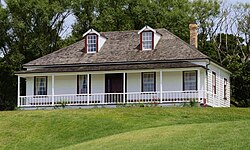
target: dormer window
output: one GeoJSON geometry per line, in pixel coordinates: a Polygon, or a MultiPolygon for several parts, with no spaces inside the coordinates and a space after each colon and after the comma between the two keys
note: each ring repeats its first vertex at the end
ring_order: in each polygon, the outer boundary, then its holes
{"type": "Polygon", "coordinates": [[[142,33],[142,50],[152,50],[153,48],[153,32],[149,31],[145,31],[143,32],[142,33]]]}
{"type": "Polygon", "coordinates": [[[99,52],[102,47],[107,39],[107,38],[103,36],[99,33],[93,29],[89,29],[86,33],[83,34],[83,36],[85,40],[85,44],[84,53],[95,53],[99,52]]]}
{"type": "Polygon", "coordinates": [[[159,33],[154,29],[148,26],[145,26],[145,27],[141,29],[138,33],[140,36],[140,50],[154,50],[161,37],[161,34],[159,33]]]}
{"type": "Polygon", "coordinates": [[[87,52],[90,53],[96,53],[97,51],[97,43],[98,39],[97,41],[97,35],[93,34],[89,34],[91,35],[87,35],[87,52]]]}

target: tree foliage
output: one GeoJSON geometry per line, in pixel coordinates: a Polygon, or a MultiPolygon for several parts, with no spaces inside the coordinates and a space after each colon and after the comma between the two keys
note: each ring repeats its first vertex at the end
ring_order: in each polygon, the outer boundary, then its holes
{"type": "MultiPolygon", "coordinates": [[[[66,18],[70,15],[71,11],[71,2],[68,0],[61,1],[61,0],[48,1],[44,0],[28,0],[24,1],[18,0],[6,0],[6,7],[0,5],[0,27],[1,25],[0,34],[1,32],[0,41],[0,46],[1,54],[5,56],[1,61],[0,68],[1,72],[0,85],[0,104],[3,109],[9,109],[10,104],[12,109],[16,104],[16,89],[17,85],[16,78],[14,72],[22,69],[22,64],[23,64],[54,51],[60,47],[62,40],[60,34],[63,30],[63,24],[66,18]]],[[[23,86],[24,93],[25,91],[23,86]]]]}
{"type": "MultiPolygon", "coordinates": [[[[138,30],[147,25],[151,26],[155,28],[165,28],[169,30],[177,35],[183,39],[187,41],[189,40],[189,31],[188,27],[189,23],[194,22],[196,16],[201,16],[201,11],[199,15],[193,8],[195,5],[198,9],[199,6],[207,10],[208,10],[216,6],[213,4],[217,1],[206,2],[208,1],[198,0],[193,3],[187,0],[177,0],[179,1],[171,0],[166,1],[164,0],[143,0],[139,1],[131,0],[116,1],[108,0],[100,0],[80,1],[76,0],[73,6],[73,11],[77,21],[73,27],[73,37],[80,38],[82,34],[90,28],[94,28],[99,31],[109,31],[132,30],[138,30]],[[202,2],[202,6],[200,3],[197,2],[202,2]],[[211,3],[211,5],[207,5],[211,3]]],[[[214,17],[216,15],[216,11],[212,13],[208,14],[204,17],[214,17]]],[[[214,9],[218,10],[217,5],[214,9]]],[[[203,19],[207,21],[207,18],[203,19]]]]}

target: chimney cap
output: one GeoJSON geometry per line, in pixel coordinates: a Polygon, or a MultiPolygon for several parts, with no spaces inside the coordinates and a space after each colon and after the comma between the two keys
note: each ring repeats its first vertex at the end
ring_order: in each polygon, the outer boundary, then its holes
{"type": "Polygon", "coordinates": [[[190,25],[189,23],[189,27],[190,31],[192,29],[197,29],[198,27],[199,26],[195,23],[191,23],[190,25]]]}

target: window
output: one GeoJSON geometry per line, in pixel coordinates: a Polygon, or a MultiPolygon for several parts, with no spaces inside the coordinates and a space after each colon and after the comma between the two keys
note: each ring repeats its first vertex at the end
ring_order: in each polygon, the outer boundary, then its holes
{"type": "Polygon", "coordinates": [[[227,99],[227,80],[228,79],[224,78],[224,99],[227,99]]]}
{"type": "Polygon", "coordinates": [[[93,34],[89,34],[91,35],[87,35],[87,52],[89,53],[93,53],[97,52],[97,35],[93,34]]]}
{"type": "Polygon", "coordinates": [[[151,92],[156,90],[156,77],[155,72],[151,72],[149,73],[142,73],[142,92],[151,92]]]}
{"type": "Polygon", "coordinates": [[[214,72],[212,72],[212,93],[215,94],[216,94],[216,73],[214,72]]]}
{"type": "Polygon", "coordinates": [[[144,32],[146,31],[142,32],[142,50],[152,50],[153,48],[153,32],[149,31],[150,32],[144,32]]]}
{"type": "MultiPolygon", "coordinates": [[[[77,78],[78,87],[77,90],[77,94],[87,94],[88,90],[87,92],[88,85],[87,81],[88,83],[87,75],[78,75],[77,78]]],[[[89,74],[90,79],[91,79],[90,75],[89,74]]],[[[91,82],[90,80],[88,81],[91,82]]],[[[89,85],[90,87],[90,84],[89,85]]],[[[89,91],[90,93],[90,90],[89,91]]]]}
{"type": "Polygon", "coordinates": [[[47,95],[47,77],[34,77],[34,94],[37,95],[47,95]]]}
{"type": "Polygon", "coordinates": [[[184,71],[183,74],[183,88],[184,92],[186,90],[197,90],[197,71],[184,71]]]}

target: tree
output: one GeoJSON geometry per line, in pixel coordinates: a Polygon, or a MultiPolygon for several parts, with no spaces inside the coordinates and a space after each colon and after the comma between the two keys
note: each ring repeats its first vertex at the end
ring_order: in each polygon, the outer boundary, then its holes
{"type": "MultiPolygon", "coordinates": [[[[65,20],[71,13],[71,0],[65,0],[64,1],[58,0],[51,1],[43,0],[29,0],[25,1],[17,0],[6,0],[7,7],[0,6],[0,23],[1,27],[0,32],[1,33],[0,40],[0,50],[4,57],[1,61],[0,70],[1,68],[0,89],[1,89],[0,94],[1,104],[5,104],[1,109],[13,109],[16,104],[16,84],[17,86],[16,77],[13,73],[22,69],[22,64],[26,63],[37,58],[52,52],[60,48],[63,41],[60,36],[63,31],[64,24],[65,20]]],[[[23,86],[22,90],[26,88],[23,86]]]]}
{"type": "Polygon", "coordinates": [[[244,3],[246,4],[239,3],[238,4],[234,6],[234,10],[236,18],[236,26],[238,31],[236,33],[241,36],[244,37],[244,42],[246,43],[246,47],[243,51],[242,49],[242,61],[245,62],[249,61],[250,57],[250,4],[244,3]]]}
{"type": "MultiPolygon", "coordinates": [[[[249,89],[250,82],[249,78],[250,74],[249,70],[250,62],[249,64],[250,50],[249,48],[250,44],[249,38],[250,34],[250,4],[245,4],[239,3],[222,9],[218,19],[217,28],[220,32],[212,35],[205,43],[210,43],[214,48],[217,52],[217,56],[213,53],[212,57],[220,63],[224,65],[232,72],[231,77],[231,81],[232,99],[233,103],[238,106],[249,107],[250,105],[250,93],[249,95],[250,87],[249,89]]],[[[205,50],[210,49],[209,47],[204,47],[205,50]]]]}

